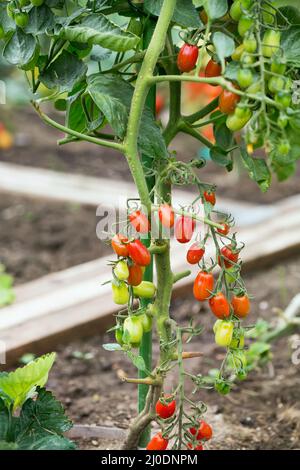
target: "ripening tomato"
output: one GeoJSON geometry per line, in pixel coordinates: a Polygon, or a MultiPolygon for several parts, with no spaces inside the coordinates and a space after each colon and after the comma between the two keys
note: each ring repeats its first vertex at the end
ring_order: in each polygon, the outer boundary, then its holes
{"type": "Polygon", "coordinates": [[[123,235],[120,233],[114,236],[111,241],[111,245],[113,249],[117,255],[123,257],[127,257],[128,255],[128,246],[126,243],[128,242],[128,238],[123,235]]]}
{"type": "Polygon", "coordinates": [[[188,250],[186,258],[188,263],[191,264],[198,264],[201,260],[205,252],[205,249],[203,245],[199,242],[196,242],[192,244],[188,250]]]}
{"type": "Polygon", "coordinates": [[[123,281],[128,279],[129,275],[129,269],[127,264],[126,261],[122,260],[117,263],[114,269],[114,273],[115,275],[118,279],[123,281]]]}
{"type": "Polygon", "coordinates": [[[189,429],[190,433],[194,436],[196,436],[196,439],[199,440],[210,440],[212,436],[213,433],[212,428],[206,421],[202,420],[200,420],[198,429],[194,428],[194,427],[189,429]]]}
{"type": "Polygon", "coordinates": [[[137,347],[139,346],[142,339],[143,335],[144,332],[142,323],[140,317],[136,315],[132,315],[127,317],[126,318],[123,325],[124,334],[123,332],[123,341],[129,344],[133,347],[137,347]]]}
{"type": "Polygon", "coordinates": [[[203,196],[206,202],[209,202],[213,207],[216,203],[216,197],[215,192],[211,191],[204,191],[203,196]]]}
{"type": "Polygon", "coordinates": [[[230,303],[222,292],[218,292],[218,293],[209,299],[209,303],[211,310],[214,315],[220,319],[228,318],[230,315],[230,303]]]}
{"type": "Polygon", "coordinates": [[[214,279],[212,273],[209,273],[205,271],[200,271],[197,276],[194,282],[193,291],[194,296],[197,300],[201,301],[206,300],[211,296],[213,290],[214,284],[214,279]]]}
{"type": "Polygon", "coordinates": [[[157,93],[156,97],[156,101],[155,105],[156,109],[156,115],[159,115],[163,109],[165,104],[165,101],[163,96],[159,93],[157,93]]]}
{"type": "Polygon", "coordinates": [[[155,296],[156,290],[155,284],[149,281],[142,281],[138,286],[134,286],[133,288],[133,292],[135,296],[140,298],[147,299],[151,299],[155,296]]]}
{"type": "Polygon", "coordinates": [[[127,281],[129,285],[133,286],[137,286],[142,282],[143,278],[143,272],[142,267],[136,264],[132,264],[134,265],[128,266],[129,271],[129,275],[127,281]]]}
{"type": "Polygon", "coordinates": [[[225,114],[229,114],[233,113],[237,105],[240,100],[240,96],[232,92],[227,90],[223,90],[219,98],[219,108],[221,112],[225,114]]]}
{"type": "Polygon", "coordinates": [[[170,401],[169,399],[173,396],[171,395],[164,395],[163,398],[164,403],[159,399],[156,404],[156,413],[159,417],[163,419],[167,419],[171,417],[175,412],[176,408],[176,402],[174,399],[170,401]]]}
{"type": "Polygon", "coordinates": [[[244,295],[238,296],[237,295],[233,296],[231,302],[234,312],[234,313],[237,317],[242,318],[246,317],[248,315],[250,311],[250,302],[249,298],[245,293],[244,295]]]}
{"type": "Polygon", "coordinates": [[[158,213],[159,214],[159,218],[161,223],[164,227],[169,228],[173,227],[174,223],[174,212],[172,208],[169,204],[165,203],[165,204],[160,205],[158,213]]]}
{"type": "Polygon", "coordinates": [[[193,235],[194,230],[196,225],[196,223],[194,219],[188,216],[183,215],[178,218],[175,224],[175,236],[178,242],[181,243],[186,243],[190,241],[193,235]]]}
{"type": "Polygon", "coordinates": [[[151,260],[151,256],[149,251],[138,238],[128,244],[128,253],[130,257],[134,262],[140,266],[146,266],[150,264],[151,260]]]}
{"type": "Polygon", "coordinates": [[[192,45],[185,43],[181,48],[178,55],[177,62],[178,69],[182,72],[189,72],[195,68],[198,58],[199,50],[197,46],[196,45],[192,45]]]}
{"type": "Polygon", "coordinates": [[[225,236],[229,233],[230,229],[230,225],[226,223],[223,223],[222,226],[222,228],[218,228],[217,231],[220,234],[225,236]]]}
{"type": "Polygon", "coordinates": [[[129,219],[132,225],[138,233],[148,233],[150,229],[150,224],[148,219],[145,214],[144,215],[141,211],[137,210],[129,214],[129,219]]]}
{"type": "Polygon", "coordinates": [[[228,321],[222,320],[218,325],[216,329],[215,337],[215,341],[219,346],[226,347],[230,346],[231,342],[232,342],[234,325],[233,323],[228,321]]]}
{"type": "Polygon", "coordinates": [[[161,432],[159,432],[151,439],[146,448],[146,450],[152,450],[156,451],[161,450],[166,450],[168,446],[168,439],[166,439],[163,437],[161,432]]]}
{"type": "Polygon", "coordinates": [[[233,266],[233,265],[237,263],[239,254],[237,251],[235,251],[231,245],[225,245],[221,250],[222,259],[219,257],[218,260],[219,265],[222,267],[222,261],[223,258],[225,268],[229,268],[233,266]]]}
{"type": "Polygon", "coordinates": [[[211,59],[206,66],[205,71],[204,73],[206,78],[210,78],[219,77],[221,74],[222,68],[220,64],[212,59],[211,59]]]}
{"type": "Polygon", "coordinates": [[[129,299],[129,293],[127,285],[125,282],[122,281],[117,284],[112,282],[112,286],[113,300],[117,305],[124,305],[128,303],[129,299]]]}

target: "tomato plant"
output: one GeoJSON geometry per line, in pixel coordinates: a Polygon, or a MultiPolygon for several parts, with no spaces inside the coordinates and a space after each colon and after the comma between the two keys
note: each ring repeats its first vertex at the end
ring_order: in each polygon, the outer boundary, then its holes
{"type": "Polygon", "coordinates": [[[245,0],[200,2],[185,0],[183,9],[177,0],[144,1],[36,0],[8,0],[0,2],[0,39],[4,59],[24,72],[29,85],[34,109],[43,121],[63,134],[60,145],[83,142],[111,149],[125,157],[138,193],[133,210],[127,200],[126,217],[118,219],[109,229],[107,236],[116,257],[110,261],[112,298],[118,306],[113,331],[117,342],[105,347],[111,351],[123,351],[139,370],[138,377],[126,380],[139,385],[139,413],[129,429],[123,448],[134,449],[140,444],[149,450],[182,449],[203,450],[204,441],[211,438],[211,428],[204,420],[206,405],[197,401],[187,410],[186,381],[190,378],[198,391],[208,386],[201,374],[186,374],[184,362],[192,356],[185,348],[185,341],[201,333],[200,317],[183,326],[169,316],[173,286],[199,265],[192,281],[195,299],[208,305],[217,319],[214,329],[216,343],[226,349],[218,372],[209,383],[221,396],[229,393],[235,378],[241,379],[246,376],[251,353],[245,353],[242,320],[250,313],[250,301],[242,275],[242,244],[233,230],[233,219],[218,210],[215,185],[201,180],[201,168],[208,160],[210,165],[219,165],[223,171],[231,171],[238,158],[263,192],[270,188],[272,172],[282,181],[295,172],[300,147],[298,94],[294,84],[299,78],[299,25],[293,11],[277,8],[274,2],[245,0]],[[207,158],[181,161],[172,148],[173,140],[180,133],[195,139],[207,147],[207,158]],[[186,256],[188,270],[172,272],[170,238],[172,234],[180,244],[191,243],[186,256]],[[190,93],[203,94],[205,105],[188,115],[182,112],[181,90],[184,83],[188,84],[190,93]],[[155,117],[165,102],[156,99],[156,87],[165,82],[169,89],[169,110],[161,121],[155,117]],[[190,186],[195,193],[188,209],[181,201],[174,203],[173,188],[190,186]],[[170,371],[176,368],[177,380],[169,402],[165,381],[170,371]],[[152,331],[158,338],[159,352],[156,364],[151,359],[150,348],[152,331]],[[149,426],[155,418],[162,430],[150,440],[149,426]],[[62,111],[57,122],[50,103],[62,111]],[[153,282],[153,264],[157,281],[153,282]],[[158,416],[154,412],[158,402],[158,416]]]}

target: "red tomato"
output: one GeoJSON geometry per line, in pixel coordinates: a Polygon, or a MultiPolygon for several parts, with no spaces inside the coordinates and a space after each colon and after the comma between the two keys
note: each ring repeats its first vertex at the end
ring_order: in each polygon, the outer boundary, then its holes
{"type": "Polygon", "coordinates": [[[225,235],[225,236],[229,233],[230,229],[230,226],[226,223],[222,224],[223,226],[222,230],[221,228],[219,228],[217,229],[218,233],[222,234],[220,235],[225,235]]]}
{"type": "Polygon", "coordinates": [[[207,440],[211,439],[213,432],[211,427],[206,421],[202,420],[199,423],[199,428],[196,430],[194,427],[189,430],[192,435],[195,436],[196,434],[196,438],[197,440],[201,440],[203,439],[207,440]]]}
{"type": "Polygon", "coordinates": [[[220,76],[222,69],[221,65],[213,60],[211,59],[208,63],[205,69],[205,73],[204,74],[206,78],[211,78],[220,76]]]}
{"type": "Polygon", "coordinates": [[[181,48],[178,55],[177,62],[178,69],[182,72],[189,72],[195,68],[197,62],[199,51],[198,47],[196,45],[192,45],[185,43],[181,48]]]}
{"type": "Polygon", "coordinates": [[[151,260],[151,256],[149,251],[138,238],[128,244],[128,253],[130,257],[134,262],[140,266],[146,266],[150,264],[151,260]]]}
{"type": "Polygon", "coordinates": [[[142,266],[136,265],[138,264],[134,264],[130,266],[128,266],[129,272],[129,276],[127,279],[128,284],[132,286],[137,286],[142,283],[143,277],[143,271],[141,267],[142,266]]]}
{"type": "Polygon", "coordinates": [[[197,446],[193,447],[192,443],[188,443],[187,446],[190,450],[193,450],[200,451],[205,449],[203,447],[202,444],[198,444],[197,446]]]}
{"type": "Polygon", "coordinates": [[[245,317],[249,314],[250,310],[250,301],[248,296],[247,295],[243,295],[241,296],[233,296],[231,302],[234,312],[235,315],[240,318],[244,318],[245,317]]]}
{"type": "Polygon", "coordinates": [[[159,208],[159,218],[163,226],[169,228],[173,227],[174,223],[174,212],[172,208],[169,204],[165,203],[166,204],[162,204],[159,208]]]}
{"type": "MultiPolygon", "coordinates": [[[[171,417],[175,412],[176,408],[176,401],[174,400],[171,401],[166,404],[163,404],[159,399],[156,404],[156,413],[159,417],[163,419],[167,419],[171,417]]],[[[164,398],[169,398],[172,396],[170,395],[165,395],[164,398]]]]}
{"type": "Polygon", "coordinates": [[[117,234],[112,238],[111,243],[111,245],[113,249],[118,256],[127,257],[128,255],[128,245],[124,243],[128,242],[128,238],[121,234],[117,234]]]}
{"type": "Polygon", "coordinates": [[[190,247],[187,253],[186,259],[189,264],[195,264],[199,263],[203,256],[205,252],[205,248],[203,246],[200,242],[194,242],[190,247]]]}
{"type": "Polygon", "coordinates": [[[235,110],[236,107],[241,98],[240,96],[232,92],[227,90],[223,90],[219,98],[219,108],[222,113],[227,114],[232,114],[235,110]]]}
{"type": "Polygon", "coordinates": [[[214,206],[216,203],[216,197],[215,192],[209,191],[204,191],[203,195],[204,199],[212,205],[214,206]]]}
{"type": "Polygon", "coordinates": [[[230,315],[230,305],[227,299],[223,293],[222,292],[218,292],[218,293],[209,299],[209,303],[211,310],[215,316],[219,318],[220,319],[228,318],[230,315]]]}
{"type": "Polygon", "coordinates": [[[211,295],[212,290],[213,292],[214,283],[214,279],[212,274],[204,271],[200,271],[197,276],[194,282],[193,291],[194,296],[197,300],[202,301],[208,299],[211,295]]]}
{"type": "Polygon", "coordinates": [[[148,233],[150,229],[150,224],[148,219],[145,214],[144,215],[141,211],[137,210],[129,214],[129,219],[132,225],[135,229],[137,232],[144,233],[148,233]]]}
{"type": "Polygon", "coordinates": [[[154,436],[148,444],[146,448],[148,450],[166,450],[168,446],[168,439],[163,438],[161,431],[154,436]]]}
{"type": "Polygon", "coordinates": [[[179,243],[186,243],[190,241],[193,235],[193,234],[196,224],[195,220],[190,217],[186,216],[180,216],[177,220],[175,224],[175,236],[176,238],[179,243]]]}
{"type": "Polygon", "coordinates": [[[163,109],[165,104],[165,101],[163,96],[159,93],[157,93],[156,98],[156,115],[159,115],[163,109]]]}
{"type": "MultiPolygon", "coordinates": [[[[226,245],[221,249],[221,253],[223,257],[224,263],[225,268],[229,268],[233,266],[238,260],[239,253],[235,251],[234,250],[231,245],[226,245]]],[[[220,257],[219,256],[218,261],[219,265],[222,266],[222,262],[220,257]]]]}

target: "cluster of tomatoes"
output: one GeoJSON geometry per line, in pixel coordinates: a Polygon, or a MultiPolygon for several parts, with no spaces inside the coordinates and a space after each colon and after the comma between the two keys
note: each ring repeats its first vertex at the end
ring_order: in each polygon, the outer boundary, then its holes
{"type": "MultiPolygon", "coordinates": [[[[200,420],[197,424],[197,426],[190,426],[185,432],[185,439],[187,442],[187,449],[196,451],[204,450],[203,443],[211,439],[213,433],[212,428],[206,421],[200,420]]],[[[176,411],[176,402],[172,395],[164,395],[156,402],[156,413],[159,421],[163,423],[165,419],[169,422],[173,419],[176,411]]],[[[167,436],[162,432],[158,432],[149,442],[146,449],[156,451],[161,450],[165,450],[168,448],[169,440],[167,436]]]]}
{"type": "MultiPolygon", "coordinates": [[[[29,19],[28,7],[36,6],[35,7],[41,6],[44,2],[44,0],[15,0],[8,3],[7,8],[7,14],[15,23],[18,27],[24,29],[28,25],[29,19]]],[[[0,39],[5,37],[5,33],[3,28],[0,24],[0,39]]]]}

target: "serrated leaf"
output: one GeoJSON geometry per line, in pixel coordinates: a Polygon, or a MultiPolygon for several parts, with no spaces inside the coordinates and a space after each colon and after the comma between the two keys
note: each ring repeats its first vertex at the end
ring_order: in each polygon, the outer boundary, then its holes
{"type": "Polygon", "coordinates": [[[98,45],[111,50],[119,52],[124,52],[134,48],[140,40],[137,36],[123,30],[113,23],[106,17],[100,13],[98,14],[92,14],[85,17],[81,22],[74,25],[65,26],[60,32],[61,37],[67,40],[82,43],[88,43],[94,45],[98,45]]]}
{"type": "Polygon", "coordinates": [[[6,406],[5,402],[0,397],[0,441],[4,441],[7,439],[7,435],[9,428],[10,417],[8,408],[6,406]]]}
{"type": "Polygon", "coordinates": [[[233,52],[235,49],[235,44],[233,39],[224,33],[220,32],[217,32],[213,34],[212,41],[215,47],[216,52],[219,59],[223,67],[225,64],[225,58],[230,56],[233,52]]]}
{"type": "Polygon", "coordinates": [[[25,34],[23,30],[18,27],[15,32],[5,45],[3,52],[3,56],[9,63],[13,65],[17,65],[21,67],[25,66],[31,62],[35,54],[37,45],[36,41],[33,35],[29,34],[25,34]]]}
{"type": "Polygon", "coordinates": [[[45,72],[41,73],[39,77],[40,81],[47,87],[51,89],[58,88],[60,92],[70,91],[73,87],[85,77],[87,70],[87,65],[81,60],[75,56],[64,50],[56,60],[47,68],[45,72]]]}
{"type": "Polygon", "coordinates": [[[0,23],[2,26],[5,32],[5,33],[15,30],[16,25],[15,24],[13,20],[7,15],[7,5],[5,4],[0,4],[0,23]]]}
{"type": "Polygon", "coordinates": [[[40,357],[23,367],[19,368],[14,371],[7,374],[0,374],[0,391],[7,395],[13,404],[14,409],[22,405],[25,401],[35,390],[39,386],[41,387],[45,385],[48,379],[48,374],[54,363],[56,355],[54,352],[40,357]]]}
{"type": "MultiPolygon", "coordinates": [[[[174,22],[181,26],[186,27],[197,28],[202,26],[198,13],[194,5],[192,0],[177,0],[172,20],[174,22]]],[[[163,0],[144,0],[144,8],[151,14],[155,16],[159,16],[163,4],[163,0]]]]}
{"type": "MultiPolygon", "coordinates": [[[[88,77],[88,85],[87,90],[95,103],[99,109],[104,115],[109,123],[116,133],[119,138],[123,139],[126,133],[129,112],[130,112],[131,101],[134,90],[132,86],[121,78],[114,75],[105,74],[95,74],[88,77]]],[[[160,129],[155,121],[153,114],[149,108],[145,108],[142,117],[139,133],[138,145],[141,152],[152,157],[159,156],[157,157],[167,156],[167,151],[163,137],[160,129]]]]}
{"type": "Polygon", "coordinates": [[[214,127],[214,134],[216,141],[217,146],[226,151],[230,149],[232,147],[233,143],[233,134],[227,127],[224,121],[222,122],[218,122],[214,127]]]}
{"type": "Polygon", "coordinates": [[[300,68],[300,26],[293,26],[288,29],[283,31],[281,37],[281,47],[284,52],[284,56],[288,64],[294,65],[300,68]]]}
{"type": "Polygon", "coordinates": [[[48,29],[53,28],[55,21],[54,16],[50,8],[45,4],[44,4],[39,7],[34,7],[30,10],[29,15],[29,21],[25,31],[34,35],[44,34],[48,29]]]}
{"type": "Polygon", "coordinates": [[[68,439],[61,436],[53,435],[49,434],[49,435],[33,441],[31,437],[26,437],[21,441],[19,445],[17,445],[17,449],[22,450],[76,450],[76,444],[68,439]]]}
{"type": "Polygon", "coordinates": [[[256,158],[249,156],[245,148],[240,146],[240,150],[243,163],[246,168],[251,179],[257,183],[262,191],[265,192],[269,189],[271,182],[271,174],[269,169],[264,159],[256,158]]]}

